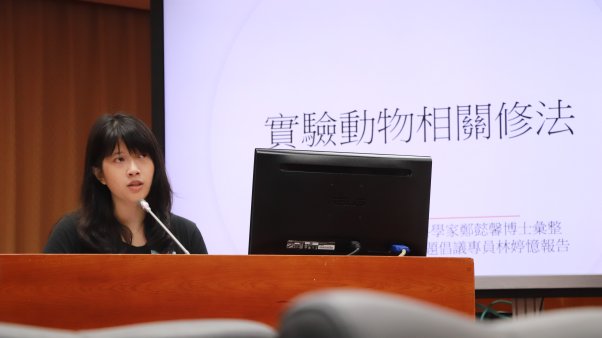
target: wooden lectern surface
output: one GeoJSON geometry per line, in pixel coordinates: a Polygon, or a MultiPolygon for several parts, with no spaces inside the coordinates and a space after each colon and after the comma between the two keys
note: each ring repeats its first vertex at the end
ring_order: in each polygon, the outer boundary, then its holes
{"type": "Polygon", "coordinates": [[[367,288],[405,295],[453,309],[474,317],[475,296],[474,287],[474,266],[471,258],[382,257],[366,256],[319,256],[149,255],[0,255],[0,321],[69,329],[85,329],[163,320],[213,318],[241,318],[260,321],[275,326],[287,304],[292,298],[305,292],[324,288],[345,287],[367,288]]]}

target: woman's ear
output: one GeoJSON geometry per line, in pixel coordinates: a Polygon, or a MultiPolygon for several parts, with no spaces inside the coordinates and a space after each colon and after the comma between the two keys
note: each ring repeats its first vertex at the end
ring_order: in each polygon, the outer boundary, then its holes
{"type": "Polygon", "coordinates": [[[96,167],[93,167],[93,172],[97,179],[104,185],[106,185],[106,181],[105,181],[103,173],[101,169],[96,167]]]}

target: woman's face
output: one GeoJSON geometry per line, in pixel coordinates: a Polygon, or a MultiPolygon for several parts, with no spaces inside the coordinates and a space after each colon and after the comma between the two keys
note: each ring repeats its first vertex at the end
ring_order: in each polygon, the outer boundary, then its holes
{"type": "Polygon", "coordinates": [[[99,180],[108,187],[112,195],[113,203],[125,205],[132,203],[138,204],[141,199],[145,199],[149,193],[153,179],[154,171],[154,164],[150,156],[140,154],[130,153],[125,144],[120,139],[112,154],[104,158],[102,165],[102,169],[97,171],[96,175],[99,180]]]}

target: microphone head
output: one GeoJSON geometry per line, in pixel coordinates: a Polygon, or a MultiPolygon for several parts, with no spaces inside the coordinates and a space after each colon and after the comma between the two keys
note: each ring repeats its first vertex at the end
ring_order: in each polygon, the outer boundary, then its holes
{"type": "Polygon", "coordinates": [[[151,210],[149,205],[148,202],[147,202],[143,199],[142,198],[139,202],[140,205],[142,209],[148,212],[150,212],[150,210],[151,210]]]}

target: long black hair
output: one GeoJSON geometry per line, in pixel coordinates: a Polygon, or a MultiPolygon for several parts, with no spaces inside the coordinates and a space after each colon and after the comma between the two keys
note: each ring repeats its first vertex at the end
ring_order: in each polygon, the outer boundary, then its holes
{"type": "MultiPolygon", "coordinates": [[[[102,184],[95,175],[95,170],[101,169],[104,158],[111,155],[118,144],[121,140],[130,152],[149,156],[152,160],[154,165],[154,174],[150,190],[146,199],[157,216],[169,227],[170,214],[172,202],[172,192],[167,176],[163,156],[157,140],[150,129],[140,120],[133,116],[122,113],[100,116],[92,127],[88,137],[84,165],[84,171],[80,197],[81,206],[79,213],[78,232],[93,251],[108,253],[119,253],[125,250],[124,241],[131,245],[132,233],[127,227],[119,223],[114,214],[114,208],[111,193],[107,186],[102,184]]],[[[144,220],[145,235],[147,240],[147,246],[159,252],[167,252],[173,249],[173,243],[167,234],[147,215],[144,220]]]]}

